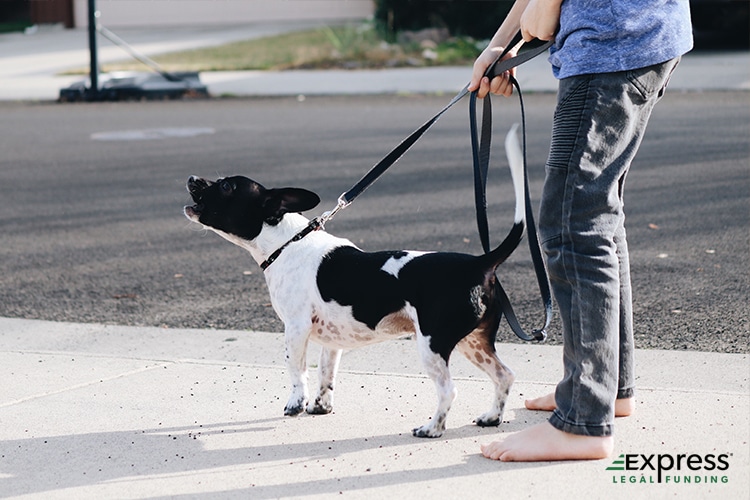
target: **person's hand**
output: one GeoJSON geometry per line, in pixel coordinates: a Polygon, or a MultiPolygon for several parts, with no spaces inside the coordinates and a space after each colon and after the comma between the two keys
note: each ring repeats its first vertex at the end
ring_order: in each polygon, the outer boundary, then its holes
{"type": "MultiPolygon", "coordinates": [[[[478,57],[475,62],[473,67],[472,78],[468,88],[469,91],[477,91],[477,98],[483,98],[490,92],[494,94],[501,95],[508,97],[512,94],[513,86],[510,81],[509,75],[515,75],[515,68],[505,72],[491,80],[483,74],[503,51],[503,47],[487,47],[478,57]]],[[[508,52],[503,60],[516,56],[517,51],[517,47],[508,52]]]]}
{"type": "MultiPolygon", "coordinates": [[[[475,61],[468,90],[477,92],[477,97],[483,98],[490,92],[500,95],[507,96],[511,95],[513,87],[510,81],[509,75],[515,75],[515,68],[496,77],[491,80],[483,75],[503,50],[503,44],[510,40],[513,34],[520,28],[524,41],[528,42],[536,38],[544,41],[553,39],[559,28],[559,23],[562,0],[516,0],[508,15],[490,44],[475,61]]],[[[514,57],[521,45],[512,48],[503,60],[514,57]]]]}

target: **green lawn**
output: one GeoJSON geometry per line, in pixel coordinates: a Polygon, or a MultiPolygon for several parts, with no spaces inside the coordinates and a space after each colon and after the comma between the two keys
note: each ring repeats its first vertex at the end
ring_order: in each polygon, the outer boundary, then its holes
{"type": "MultiPolygon", "coordinates": [[[[317,69],[340,68],[348,69],[471,64],[479,51],[475,41],[468,39],[454,38],[439,44],[409,44],[387,43],[369,23],[359,25],[328,27],[239,42],[214,47],[163,54],[150,57],[169,71],[207,71],[317,69]]],[[[103,65],[102,71],[143,69],[143,64],[131,59],[125,59],[121,62],[103,65]]],[[[87,69],[81,68],[73,73],[86,73],[87,69]]]]}

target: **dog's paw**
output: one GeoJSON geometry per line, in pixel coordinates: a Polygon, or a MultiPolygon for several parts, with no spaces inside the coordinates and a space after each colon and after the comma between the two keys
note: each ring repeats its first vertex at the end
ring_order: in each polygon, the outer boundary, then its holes
{"type": "Polygon", "coordinates": [[[426,425],[421,427],[413,429],[412,432],[413,436],[423,438],[437,438],[441,437],[445,429],[436,429],[430,425],[426,425]]]}
{"type": "Polygon", "coordinates": [[[430,422],[422,426],[412,430],[412,434],[416,437],[438,438],[441,437],[446,428],[446,424],[447,414],[438,412],[432,419],[430,422]]]}
{"type": "Polygon", "coordinates": [[[306,404],[306,400],[302,399],[290,399],[290,400],[285,407],[284,412],[284,416],[294,416],[298,415],[304,411],[306,404]]]}
{"type": "Polygon", "coordinates": [[[501,415],[496,411],[490,411],[481,415],[475,419],[476,425],[482,427],[495,427],[500,425],[501,421],[501,415]]]}
{"type": "Polygon", "coordinates": [[[312,414],[327,414],[333,412],[333,394],[332,390],[327,390],[321,389],[321,391],[314,401],[309,404],[307,408],[307,413],[312,414]]]}
{"type": "Polygon", "coordinates": [[[499,417],[495,416],[487,417],[483,415],[479,417],[475,420],[476,425],[480,427],[495,427],[499,426],[501,422],[499,417]]]}
{"type": "Polygon", "coordinates": [[[319,400],[316,400],[314,404],[308,405],[307,410],[307,414],[328,414],[333,411],[333,407],[329,404],[321,404],[319,400]]]}
{"type": "Polygon", "coordinates": [[[291,407],[287,406],[284,410],[284,415],[287,416],[295,416],[303,412],[304,410],[304,405],[298,405],[300,406],[295,406],[291,407]]]}

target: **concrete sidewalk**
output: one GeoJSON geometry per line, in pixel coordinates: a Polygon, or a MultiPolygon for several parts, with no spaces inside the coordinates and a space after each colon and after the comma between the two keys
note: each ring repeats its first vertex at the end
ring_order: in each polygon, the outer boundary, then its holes
{"type": "MultiPolygon", "coordinates": [[[[410,69],[331,71],[304,70],[279,72],[247,71],[201,73],[201,79],[213,96],[278,96],[360,94],[437,93],[454,94],[466,84],[470,75],[470,67],[436,67],[410,69]]],[[[19,33],[0,35],[0,100],[57,100],[60,89],[86,78],[81,76],[59,76],[61,72],[75,68],[87,68],[89,59],[86,30],[68,30],[44,28],[29,36],[19,33]]],[[[239,40],[257,38],[287,31],[312,27],[320,23],[267,24],[222,27],[117,30],[119,35],[141,53],[151,56],[160,53],[221,44],[239,40]]],[[[750,51],[733,51],[720,53],[691,53],[686,56],[671,82],[671,89],[686,91],[717,90],[750,90],[750,51]]],[[[557,85],[545,56],[540,56],[523,66],[518,75],[522,88],[527,91],[556,91],[557,85]]],[[[99,58],[102,63],[129,58],[126,52],[99,36],[99,58]]]]}
{"type": "MultiPolygon", "coordinates": [[[[343,357],[333,415],[288,417],[281,415],[290,388],[283,364],[283,336],[276,333],[186,330],[71,324],[0,318],[0,477],[0,498],[269,498],[292,497],[326,498],[336,495],[351,498],[580,498],[583,490],[588,498],[747,498],[750,487],[750,408],[747,355],[690,352],[638,351],[638,410],[634,417],[618,419],[615,456],[602,461],[524,464],[496,463],[479,456],[479,445],[544,420],[545,414],[524,410],[523,399],[551,392],[560,374],[561,350],[556,346],[499,344],[499,353],[518,375],[500,428],[478,428],[471,420],[485,411],[492,393],[489,381],[458,355],[451,365],[459,393],[449,417],[447,432],[438,440],[412,438],[410,429],[427,421],[434,409],[434,389],[421,370],[413,340],[396,341],[348,352],[343,357]],[[678,455],[697,455],[690,464],[683,458],[677,470],[678,455]],[[615,470],[626,457],[632,470],[615,470]],[[722,470],[710,466],[709,461],[717,462],[722,470]]],[[[309,362],[314,372],[316,357],[313,349],[309,362]]]]}

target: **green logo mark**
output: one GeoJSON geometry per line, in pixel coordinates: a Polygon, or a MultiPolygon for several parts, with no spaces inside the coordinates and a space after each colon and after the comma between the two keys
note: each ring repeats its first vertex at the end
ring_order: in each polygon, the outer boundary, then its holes
{"type": "Polygon", "coordinates": [[[611,471],[621,471],[625,470],[625,459],[624,461],[625,455],[621,453],[617,459],[613,461],[612,465],[606,468],[606,470],[611,471]]]}

